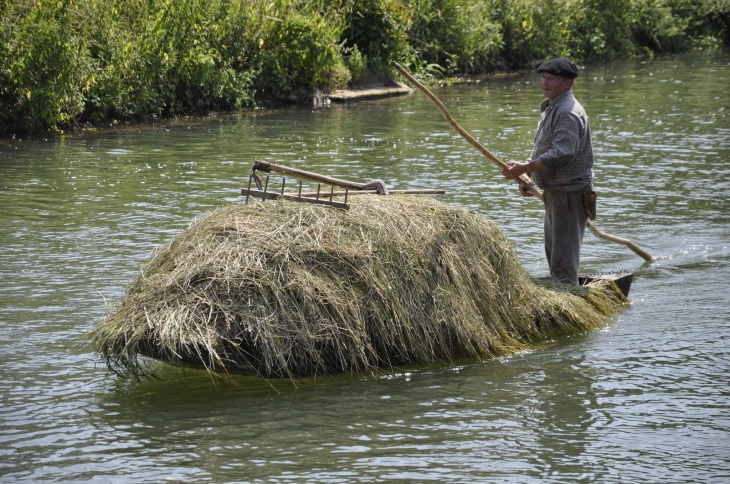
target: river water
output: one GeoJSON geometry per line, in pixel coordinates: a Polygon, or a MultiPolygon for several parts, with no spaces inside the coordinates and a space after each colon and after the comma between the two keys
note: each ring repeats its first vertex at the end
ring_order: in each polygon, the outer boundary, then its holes
{"type": "MultiPolygon", "coordinates": [[[[550,341],[527,352],[494,360],[388,370],[380,374],[304,380],[296,388],[287,382],[237,377],[234,384],[214,382],[204,373],[159,366],[160,381],[120,381],[93,358],[80,342],[156,248],[198,216],[223,204],[237,202],[254,159],[265,159],[355,181],[383,178],[390,188],[446,188],[442,201],[470,207],[499,222],[531,272],[544,275],[540,203],[519,197],[515,186],[502,181],[497,169],[455,133],[423,94],[320,108],[302,107],[138,125],[121,125],[54,136],[0,140],[0,482],[426,482],[730,482],[730,204],[730,54],[693,54],[659,59],[625,61],[583,68],[573,91],[589,113],[594,136],[600,229],[634,241],[659,259],[648,265],[626,248],[586,235],[581,272],[634,270],[631,305],[605,329],[550,341]]],[[[528,73],[435,90],[457,121],[503,159],[524,159],[529,153],[542,97],[538,74],[528,73]]]]}

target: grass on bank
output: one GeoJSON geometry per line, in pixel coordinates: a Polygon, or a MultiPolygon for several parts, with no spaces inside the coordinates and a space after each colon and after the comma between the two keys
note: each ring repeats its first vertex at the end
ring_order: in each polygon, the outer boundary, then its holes
{"type": "Polygon", "coordinates": [[[699,48],[712,48],[730,40],[730,2],[724,0],[284,0],[0,0],[0,135],[47,130],[59,130],[81,125],[239,110],[305,97],[317,90],[327,92],[389,72],[389,64],[394,59],[421,78],[484,73],[500,69],[522,68],[550,57],[562,55],[585,62],[699,48]]]}
{"type": "Polygon", "coordinates": [[[91,347],[115,373],[140,377],[148,372],[143,355],[181,366],[192,364],[220,374],[237,373],[286,378],[341,373],[357,373],[405,363],[426,364],[465,358],[481,359],[510,353],[555,335],[584,331],[604,325],[622,306],[619,296],[606,285],[571,290],[535,284],[520,263],[510,243],[495,224],[478,213],[423,197],[394,195],[353,197],[350,211],[292,202],[229,204],[198,220],[160,249],[143,268],[119,305],[88,336],[91,347]]]}

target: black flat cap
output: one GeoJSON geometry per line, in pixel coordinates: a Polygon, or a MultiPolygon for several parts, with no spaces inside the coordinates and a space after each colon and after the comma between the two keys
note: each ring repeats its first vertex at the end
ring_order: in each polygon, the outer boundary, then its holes
{"type": "Polygon", "coordinates": [[[578,69],[575,64],[566,58],[554,58],[540,65],[537,70],[538,73],[547,72],[559,76],[572,79],[578,77],[578,69]]]}

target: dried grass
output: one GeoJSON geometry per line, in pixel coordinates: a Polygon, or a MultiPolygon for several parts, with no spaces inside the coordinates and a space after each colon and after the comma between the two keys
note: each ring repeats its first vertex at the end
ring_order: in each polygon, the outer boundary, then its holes
{"type": "Polygon", "coordinates": [[[268,378],[369,371],[379,367],[409,363],[426,364],[464,358],[480,359],[510,353],[557,334],[579,332],[602,326],[621,306],[621,299],[608,285],[572,289],[536,284],[519,262],[511,244],[493,222],[468,209],[446,205],[424,196],[353,196],[350,211],[291,202],[232,204],[210,213],[159,249],[129,288],[119,307],[100,322],[88,336],[91,346],[118,375],[147,375],[143,355],[177,365],[200,365],[213,372],[257,374],[268,378]]]}

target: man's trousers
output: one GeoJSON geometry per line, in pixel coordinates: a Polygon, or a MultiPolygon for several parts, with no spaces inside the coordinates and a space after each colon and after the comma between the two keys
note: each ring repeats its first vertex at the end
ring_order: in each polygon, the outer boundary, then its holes
{"type": "Polygon", "coordinates": [[[580,252],[586,225],[587,217],[584,206],[582,195],[583,191],[565,192],[554,190],[545,190],[544,194],[545,214],[544,228],[546,256],[550,270],[551,276],[563,282],[578,284],[578,275],[580,260],[580,252]]]}

